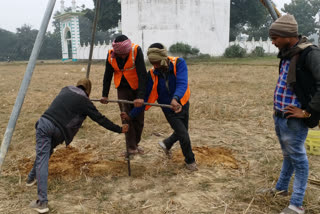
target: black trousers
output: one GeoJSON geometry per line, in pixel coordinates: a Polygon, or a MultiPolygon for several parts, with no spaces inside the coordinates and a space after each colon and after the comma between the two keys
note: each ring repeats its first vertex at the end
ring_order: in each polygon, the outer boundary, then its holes
{"type": "MultiPolygon", "coordinates": [[[[125,133],[126,138],[126,142],[129,148],[133,150],[137,149],[137,147],[141,139],[141,137],[144,125],[144,111],[142,111],[137,117],[127,122],[129,125],[129,129],[127,133],[125,133]]],[[[136,97],[137,96],[136,91],[129,88],[120,88],[120,86],[117,90],[118,94],[118,99],[133,101],[136,97]]],[[[129,115],[130,111],[135,107],[131,104],[122,104],[119,103],[120,111],[124,111],[129,115]],[[123,106],[123,110],[121,106],[121,105],[123,106]]]]}
{"type": "Polygon", "coordinates": [[[164,112],[165,116],[171,127],[174,131],[172,135],[166,139],[165,138],[164,143],[169,151],[175,142],[179,140],[180,146],[182,150],[183,154],[185,158],[185,162],[188,164],[195,162],[194,154],[192,151],[190,138],[188,132],[189,110],[189,102],[187,102],[183,107],[181,112],[177,113],[171,112],[164,112]]]}

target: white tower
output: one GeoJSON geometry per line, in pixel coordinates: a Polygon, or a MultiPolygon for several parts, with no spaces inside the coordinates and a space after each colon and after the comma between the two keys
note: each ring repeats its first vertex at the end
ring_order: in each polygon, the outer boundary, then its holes
{"type": "Polygon", "coordinates": [[[72,61],[77,61],[76,54],[77,56],[77,49],[80,45],[80,34],[79,21],[79,17],[82,13],[76,12],[76,1],[72,0],[72,11],[70,12],[66,12],[65,9],[64,4],[64,0],[61,0],[61,6],[60,10],[61,14],[55,17],[56,18],[60,20],[60,32],[61,36],[62,52],[62,59],[63,61],[67,60],[72,59],[72,61]]]}

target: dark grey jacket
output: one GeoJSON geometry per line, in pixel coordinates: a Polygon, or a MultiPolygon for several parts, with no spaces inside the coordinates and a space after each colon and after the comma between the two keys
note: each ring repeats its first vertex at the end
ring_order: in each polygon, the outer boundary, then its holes
{"type": "Polygon", "coordinates": [[[99,124],[107,129],[119,133],[123,132],[120,126],[116,125],[100,113],[93,104],[83,90],[77,87],[73,86],[66,86],[61,91],[53,101],[50,106],[45,112],[42,116],[48,119],[56,125],[64,135],[66,144],[69,145],[80,128],[83,122],[86,118],[88,116],[93,120],[99,124]]]}

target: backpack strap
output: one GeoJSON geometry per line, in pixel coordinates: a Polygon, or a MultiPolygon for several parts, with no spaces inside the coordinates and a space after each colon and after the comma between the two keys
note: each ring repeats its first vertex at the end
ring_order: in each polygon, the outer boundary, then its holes
{"type": "Polygon", "coordinates": [[[312,46],[309,46],[302,51],[299,56],[296,67],[297,71],[299,68],[299,70],[303,70],[306,62],[306,58],[310,51],[311,51],[315,48],[316,48],[318,47],[314,45],[310,45],[312,46]]]}

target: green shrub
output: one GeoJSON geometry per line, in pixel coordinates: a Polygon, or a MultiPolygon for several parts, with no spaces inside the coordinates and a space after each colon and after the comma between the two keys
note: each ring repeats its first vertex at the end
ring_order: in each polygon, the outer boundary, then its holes
{"type": "Polygon", "coordinates": [[[171,47],[170,45],[169,51],[174,54],[180,54],[185,58],[190,55],[192,56],[200,54],[199,53],[199,49],[190,46],[190,45],[183,43],[179,42],[175,44],[174,43],[171,47]]]}
{"type": "Polygon", "coordinates": [[[263,47],[257,46],[251,53],[250,55],[254,57],[264,57],[265,55],[265,49],[264,51],[263,47]]]}
{"type": "Polygon", "coordinates": [[[236,57],[240,58],[245,57],[246,53],[246,50],[238,45],[233,45],[229,47],[225,50],[224,56],[228,58],[238,58],[236,57]]]}

